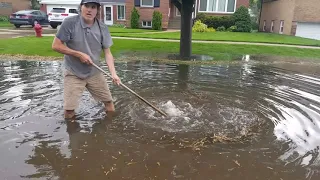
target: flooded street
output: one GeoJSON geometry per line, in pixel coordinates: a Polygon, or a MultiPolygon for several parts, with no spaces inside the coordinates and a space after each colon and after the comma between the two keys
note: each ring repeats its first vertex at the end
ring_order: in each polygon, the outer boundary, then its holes
{"type": "Polygon", "coordinates": [[[163,117],[125,89],[112,85],[110,79],[106,76],[115,100],[116,116],[111,119],[106,118],[102,104],[96,103],[87,91],[83,94],[79,108],[76,112],[78,117],[76,122],[66,122],[63,117],[63,64],[59,61],[42,62],[32,61],[16,61],[2,60],[0,64],[0,167],[1,180],[33,179],[69,180],[92,179],[97,180],[104,179],[161,179],[208,180],[212,179],[227,180],[241,179],[250,180],[262,179],[279,180],[314,180],[320,178],[320,159],[319,155],[320,135],[320,64],[305,64],[281,62],[275,63],[262,63],[251,61],[231,64],[201,65],[188,65],[162,64],[142,61],[117,63],[116,68],[123,83],[147,100],[167,113],[170,117],[163,117]]]}

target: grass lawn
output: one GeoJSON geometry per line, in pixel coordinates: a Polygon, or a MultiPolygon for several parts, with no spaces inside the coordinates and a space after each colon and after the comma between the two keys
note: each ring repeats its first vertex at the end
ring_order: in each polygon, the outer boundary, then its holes
{"type": "MultiPolygon", "coordinates": [[[[249,33],[227,32],[208,32],[206,33],[193,33],[192,38],[193,40],[224,41],[247,42],[256,42],[271,43],[284,44],[299,45],[303,45],[320,46],[320,40],[314,40],[303,38],[292,36],[276,34],[257,32],[259,33],[249,33]]],[[[149,38],[166,39],[180,39],[180,32],[167,32],[165,33],[143,34],[125,33],[127,34],[113,33],[112,36],[133,37],[149,38]]]]}
{"type": "Polygon", "coordinates": [[[134,29],[126,28],[114,27],[110,26],[108,27],[110,32],[113,33],[120,33],[118,34],[125,33],[137,33],[152,32],[157,32],[156,30],[144,29],[134,29]]]}
{"type": "MultiPolygon", "coordinates": [[[[320,58],[320,51],[313,49],[304,49],[285,47],[260,46],[250,45],[239,45],[221,44],[217,45],[213,44],[206,44],[195,43],[193,46],[193,53],[196,54],[208,55],[213,56],[215,60],[231,60],[236,57],[241,57],[245,54],[256,55],[271,55],[295,57],[312,58],[320,58]]],[[[56,52],[51,49],[51,45],[54,37],[45,37],[41,38],[31,37],[22,37],[24,38],[4,39],[0,40],[0,54],[9,54],[16,55],[18,54],[29,55],[49,56],[62,57],[62,55],[56,52]]],[[[119,55],[123,52],[133,51],[151,53],[179,53],[179,43],[175,42],[171,42],[167,43],[154,41],[132,40],[114,39],[114,44],[111,50],[115,57],[119,57],[119,55]]]]}
{"type": "Polygon", "coordinates": [[[8,27],[15,27],[13,25],[8,22],[6,22],[0,21],[0,28],[3,27],[3,28],[8,27]]]}

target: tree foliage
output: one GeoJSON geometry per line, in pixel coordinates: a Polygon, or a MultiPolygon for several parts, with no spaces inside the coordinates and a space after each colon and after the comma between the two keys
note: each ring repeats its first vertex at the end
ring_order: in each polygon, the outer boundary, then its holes
{"type": "Polygon", "coordinates": [[[131,20],[130,24],[132,29],[136,29],[139,28],[139,23],[140,15],[137,9],[136,10],[135,6],[131,12],[131,20]]]}
{"type": "Polygon", "coordinates": [[[39,0],[30,0],[31,2],[31,8],[37,10],[41,9],[40,8],[40,5],[38,1],[39,0]]]}
{"type": "Polygon", "coordinates": [[[236,31],[239,32],[251,32],[252,27],[251,20],[248,10],[249,9],[244,6],[240,6],[233,15],[233,17],[235,22],[235,26],[237,27],[236,31]]]}
{"type": "Polygon", "coordinates": [[[153,13],[152,24],[152,29],[157,30],[161,30],[162,28],[162,13],[158,11],[154,11],[153,13]]]}

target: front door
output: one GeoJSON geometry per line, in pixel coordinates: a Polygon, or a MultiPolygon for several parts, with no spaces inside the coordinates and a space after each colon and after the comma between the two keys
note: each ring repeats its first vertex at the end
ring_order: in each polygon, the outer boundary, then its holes
{"type": "Polygon", "coordinates": [[[104,8],[104,23],[108,25],[113,25],[113,9],[112,5],[105,5],[104,8]]]}

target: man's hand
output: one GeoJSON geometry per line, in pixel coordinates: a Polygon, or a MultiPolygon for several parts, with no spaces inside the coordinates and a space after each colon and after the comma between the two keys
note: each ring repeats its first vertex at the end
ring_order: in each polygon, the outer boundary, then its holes
{"type": "Polygon", "coordinates": [[[79,58],[82,63],[87,63],[85,64],[92,65],[93,63],[93,62],[90,57],[90,56],[86,54],[81,52],[79,56],[79,58]]]}
{"type": "Polygon", "coordinates": [[[112,54],[109,48],[105,49],[104,50],[105,55],[107,66],[108,64],[109,70],[110,71],[113,81],[114,84],[120,85],[121,81],[119,77],[117,76],[114,65],[114,59],[112,54]]]}
{"type": "Polygon", "coordinates": [[[112,75],[113,83],[119,85],[120,85],[121,81],[119,77],[115,74],[112,75]]]}

